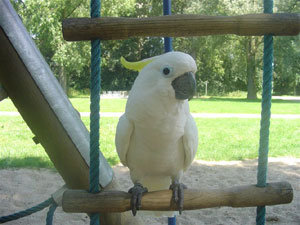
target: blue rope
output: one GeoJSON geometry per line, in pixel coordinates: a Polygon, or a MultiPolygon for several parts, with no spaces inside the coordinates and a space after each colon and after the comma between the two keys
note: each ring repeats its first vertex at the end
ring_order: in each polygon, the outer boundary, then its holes
{"type": "Polygon", "coordinates": [[[54,213],[57,207],[57,204],[54,202],[53,202],[49,209],[48,214],[47,212],[46,225],[52,225],[53,223],[53,219],[54,213]]]}
{"type": "MultiPolygon", "coordinates": [[[[264,63],[263,72],[263,87],[262,100],[261,123],[260,133],[259,150],[258,168],[257,177],[257,187],[266,187],[268,164],[269,140],[269,134],[271,111],[272,87],[273,62],[273,35],[264,35],[264,54],[263,59],[264,63]]],[[[264,225],[265,221],[266,207],[264,206],[257,207],[256,225],[264,225]]],[[[273,0],[264,0],[264,13],[273,13],[273,0]]]]}
{"type": "Polygon", "coordinates": [[[50,205],[55,203],[53,199],[54,198],[50,198],[45,201],[35,206],[25,210],[18,212],[17,213],[6,216],[0,217],[0,224],[5,223],[11,221],[17,220],[17,219],[25,217],[42,210],[50,205]]]}
{"type": "MultiPolygon", "coordinates": [[[[90,119],[90,168],[89,172],[90,182],[90,186],[89,191],[92,193],[96,193],[100,191],[99,182],[99,167],[100,163],[99,158],[100,151],[99,144],[99,140],[100,118],[99,114],[100,110],[100,59],[101,52],[100,47],[100,40],[91,40],[91,82],[90,87],[91,91],[90,104],[90,112],[91,110],[90,119]]],[[[100,12],[101,4],[100,0],[91,0],[90,5],[90,16],[93,18],[100,17],[100,12]]],[[[90,225],[99,225],[99,214],[90,214],[90,225]]]]}
{"type": "MultiPolygon", "coordinates": [[[[166,15],[171,15],[171,0],[163,0],[163,14],[166,15]]],[[[172,38],[170,37],[165,37],[164,40],[165,52],[169,52],[172,51],[172,38]]]]}

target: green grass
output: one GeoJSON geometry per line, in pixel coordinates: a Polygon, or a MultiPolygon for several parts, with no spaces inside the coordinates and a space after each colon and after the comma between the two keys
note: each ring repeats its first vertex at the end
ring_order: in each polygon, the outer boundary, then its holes
{"type": "Polygon", "coordinates": [[[49,159],[46,153],[41,146],[34,143],[32,139],[34,136],[24,121],[21,117],[13,117],[1,116],[0,119],[0,168],[15,167],[21,167],[44,168],[53,168],[53,164],[49,159]]]}
{"type": "MultiPolygon", "coordinates": [[[[124,112],[127,99],[101,99],[100,107],[100,111],[103,112],[124,112]]],[[[70,100],[73,106],[80,112],[89,112],[90,110],[90,101],[89,97],[82,97],[80,98],[70,98],[70,100]]]]}
{"type": "MultiPolygon", "coordinates": [[[[234,118],[218,119],[211,119],[197,118],[196,121],[199,132],[199,145],[197,155],[197,159],[208,160],[237,160],[252,159],[257,157],[259,134],[259,119],[238,119],[234,118]]],[[[33,135],[24,122],[21,117],[12,117],[2,116],[0,119],[0,168],[20,167],[39,168],[53,168],[53,165],[40,145],[35,145],[32,139],[33,135]]],[[[271,122],[270,139],[270,149],[269,156],[274,157],[287,156],[300,158],[300,143],[299,139],[300,133],[300,120],[273,119],[271,122]]],[[[114,143],[115,130],[119,118],[101,118],[101,143],[100,148],[106,158],[111,165],[116,165],[119,161],[115,148],[114,143]]],[[[82,118],[86,126],[89,127],[89,118],[82,118]]]]}
{"type": "Polygon", "coordinates": [[[10,99],[8,98],[5,99],[0,102],[0,111],[12,112],[17,111],[17,110],[10,99]]]}
{"type": "MultiPolygon", "coordinates": [[[[197,159],[208,160],[237,160],[252,159],[257,157],[258,144],[259,138],[259,119],[251,119],[223,118],[213,119],[197,118],[196,120],[199,133],[199,146],[197,154],[197,159]]],[[[19,167],[42,168],[54,168],[52,163],[40,145],[36,145],[32,140],[33,135],[21,117],[14,117],[0,116],[0,168],[19,167]]],[[[271,123],[270,140],[270,148],[269,157],[289,156],[300,158],[300,120],[272,119],[271,123]]],[[[249,113],[260,114],[260,100],[255,101],[251,101],[240,98],[216,97],[195,99],[190,101],[190,107],[192,112],[203,113],[249,113]]],[[[101,118],[101,150],[111,165],[117,164],[119,160],[115,151],[114,138],[118,118],[101,118]]],[[[299,101],[284,100],[273,100],[272,109],[272,114],[300,114],[300,105],[299,101]]],[[[101,99],[101,112],[123,112],[126,104],[126,99],[101,99]]],[[[89,112],[89,98],[84,96],[69,99],[79,112],[89,112]]],[[[17,111],[10,99],[6,99],[0,103],[0,111],[17,111]]],[[[89,127],[89,117],[83,117],[82,119],[86,126],[89,127]]]]}
{"type": "MultiPolygon", "coordinates": [[[[199,145],[197,155],[197,159],[210,160],[241,160],[258,158],[257,157],[259,139],[260,119],[240,119],[236,118],[222,119],[197,119],[196,120],[199,133],[199,145]]],[[[270,142],[269,157],[280,157],[287,156],[300,158],[300,142],[298,137],[300,136],[300,120],[272,119],[271,121],[270,134],[270,142]]]]}
{"type": "MultiPolygon", "coordinates": [[[[192,99],[189,104],[190,104],[190,111],[194,113],[231,113],[252,114],[260,114],[261,110],[261,100],[249,100],[241,98],[228,98],[213,97],[209,98],[192,99]]],[[[273,114],[300,114],[300,102],[298,101],[272,99],[272,106],[271,110],[273,114]]]]}
{"type": "MultiPolygon", "coordinates": [[[[0,119],[0,135],[1,139],[0,144],[0,168],[4,168],[15,167],[19,168],[23,167],[36,168],[55,168],[40,144],[36,145],[32,139],[34,136],[24,121],[21,117],[16,117],[2,116],[0,119]]],[[[115,132],[118,118],[103,118],[100,125],[101,129],[101,140],[100,138],[101,145],[101,150],[104,155],[110,164],[113,165],[117,164],[119,161],[116,152],[115,153],[114,140],[115,132]]],[[[82,119],[85,125],[89,127],[89,117],[83,117],[82,119]]]]}
{"type": "MultiPolygon", "coordinates": [[[[124,112],[127,99],[101,99],[101,112],[124,112]]],[[[77,97],[75,98],[70,98],[70,100],[73,106],[80,112],[89,112],[90,110],[90,101],[89,97],[77,97]]],[[[17,111],[17,110],[10,99],[6,99],[0,102],[0,111],[12,112],[17,111]]]]}
{"type": "MultiPolygon", "coordinates": [[[[241,98],[229,98],[212,97],[206,98],[194,99],[190,101],[190,108],[191,112],[196,113],[231,113],[254,114],[260,114],[261,108],[261,104],[260,100],[248,100],[241,98]]],[[[272,102],[272,114],[300,114],[300,101],[285,100],[281,100],[274,99],[272,102]]],[[[100,108],[101,112],[124,112],[127,99],[101,99],[101,103],[100,108]]],[[[80,112],[89,112],[89,106],[90,102],[89,97],[78,97],[74,98],[69,98],[75,108],[80,112]]],[[[16,111],[16,109],[8,98],[0,103],[0,111],[16,111]]]]}

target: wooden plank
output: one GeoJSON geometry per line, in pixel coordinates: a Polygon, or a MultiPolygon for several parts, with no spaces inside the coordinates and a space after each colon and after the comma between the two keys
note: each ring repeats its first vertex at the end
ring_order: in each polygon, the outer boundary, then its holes
{"type": "Polygon", "coordinates": [[[258,36],[266,34],[271,34],[281,36],[294,35],[298,35],[300,31],[300,14],[252,14],[237,16],[212,16],[190,15],[173,15],[148,18],[115,18],[111,17],[95,18],[75,18],[65,19],[62,26],[64,39],[68,41],[76,41],[89,40],[98,38],[104,40],[109,40],[126,39],[132,37],[145,37],[149,36],[164,37],[164,36],[179,37],[232,34],[247,36],[258,36]]]}
{"type": "MultiPolygon", "coordinates": [[[[293,198],[293,191],[291,185],[286,182],[280,182],[276,183],[271,183],[263,188],[256,187],[255,185],[241,186],[225,189],[200,190],[186,189],[184,192],[184,210],[190,210],[223,206],[238,207],[250,207],[268,205],[286,204],[291,202],[293,198]]],[[[130,201],[131,195],[128,193],[120,191],[106,191],[96,194],[92,194],[82,190],[66,190],[63,195],[62,207],[65,212],[77,213],[82,212],[90,213],[95,212],[122,212],[130,210],[130,201]]],[[[172,200],[172,190],[164,190],[154,192],[147,193],[143,195],[141,210],[160,211],[174,211],[178,209],[172,200]]]]}

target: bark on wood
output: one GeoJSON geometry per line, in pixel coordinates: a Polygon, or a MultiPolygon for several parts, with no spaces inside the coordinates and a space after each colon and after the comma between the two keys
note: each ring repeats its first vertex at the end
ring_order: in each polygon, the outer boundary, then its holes
{"type": "MultiPolygon", "coordinates": [[[[293,191],[291,186],[288,182],[269,183],[267,187],[261,188],[254,186],[256,185],[240,186],[226,189],[198,190],[186,189],[184,192],[184,210],[189,210],[224,206],[237,207],[250,207],[267,205],[286,204],[291,202],[293,198],[293,191]]],[[[124,212],[131,209],[130,204],[131,195],[128,193],[120,191],[106,191],[95,194],[91,194],[85,191],[79,190],[68,190],[64,192],[62,205],[65,212],[77,213],[82,212],[90,213],[95,212],[124,212]]],[[[143,196],[141,210],[160,211],[175,211],[178,209],[172,200],[172,190],[164,190],[154,192],[147,193],[143,196]]]]}
{"type": "Polygon", "coordinates": [[[130,37],[144,37],[151,36],[162,37],[166,36],[175,37],[184,37],[195,36],[212,35],[233,34],[245,36],[254,36],[268,34],[283,36],[288,35],[297,35],[300,31],[300,14],[289,14],[253,14],[238,16],[212,16],[190,15],[173,15],[149,18],[114,18],[110,17],[96,18],[72,18],[63,20],[63,35],[65,40],[70,41],[75,41],[96,39],[109,40],[126,39],[130,37]]]}

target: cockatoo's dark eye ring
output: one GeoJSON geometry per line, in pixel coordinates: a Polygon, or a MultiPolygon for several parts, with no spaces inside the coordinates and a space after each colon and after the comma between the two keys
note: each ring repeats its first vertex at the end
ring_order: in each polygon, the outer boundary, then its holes
{"type": "Polygon", "coordinates": [[[163,69],[163,74],[165,75],[169,75],[171,71],[170,68],[166,67],[163,69]]]}
{"type": "Polygon", "coordinates": [[[168,65],[164,65],[161,70],[161,74],[166,78],[168,78],[172,76],[173,74],[173,68],[168,65]]]}

